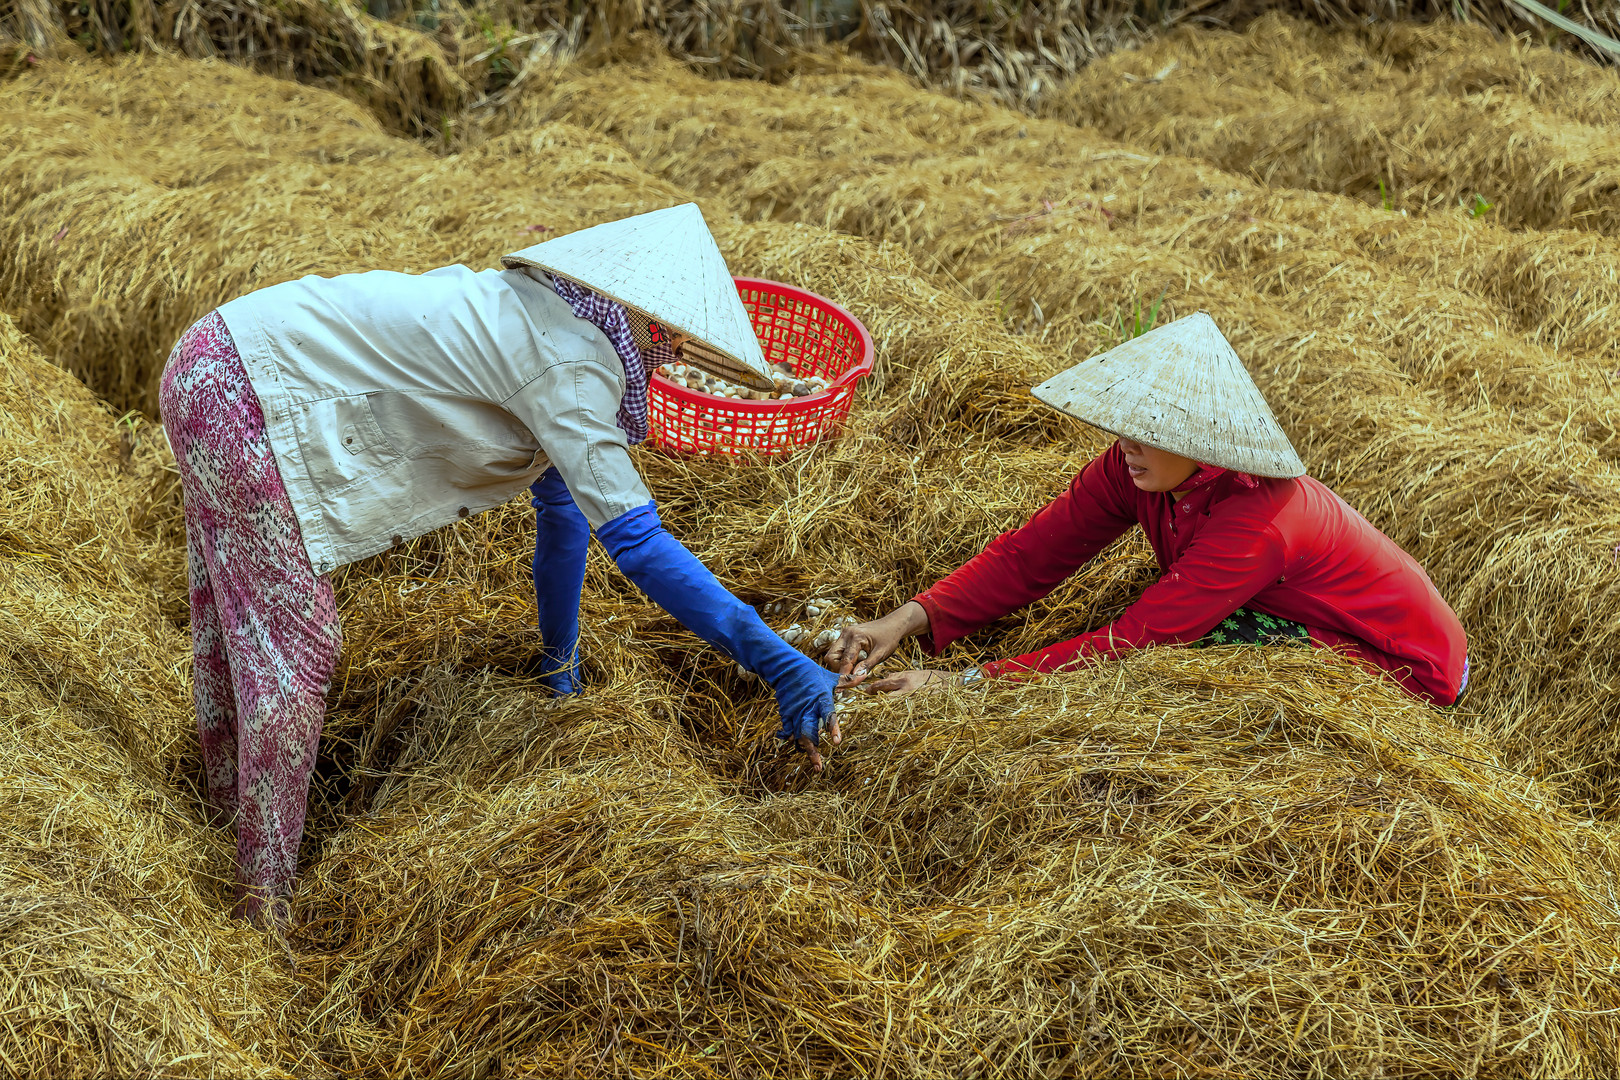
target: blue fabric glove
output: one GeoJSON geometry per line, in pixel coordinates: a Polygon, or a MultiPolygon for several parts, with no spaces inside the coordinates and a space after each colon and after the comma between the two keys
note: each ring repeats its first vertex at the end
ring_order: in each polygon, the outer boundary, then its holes
{"type": "Polygon", "coordinates": [[[764,679],[774,690],[782,723],[779,737],[790,740],[804,737],[819,745],[819,728],[833,715],[833,689],[839,677],[791,647],[759,618],[754,609],[735,598],[681,543],[664,530],[653,502],[624,514],[598,529],[597,534],[621,570],[656,603],[679,620],[685,627],[764,679]]]}
{"type": "Polygon", "coordinates": [[[555,467],[530,486],[536,511],[536,541],[533,569],[539,628],[542,635],[541,680],[561,696],[584,691],[578,668],[579,611],[590,533],[588,524],[555,467]]]}

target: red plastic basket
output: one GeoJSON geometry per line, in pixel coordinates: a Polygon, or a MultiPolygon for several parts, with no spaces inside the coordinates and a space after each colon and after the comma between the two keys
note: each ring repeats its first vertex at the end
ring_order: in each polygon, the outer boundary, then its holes
{"type": "Polygon", "coordinates": [[[796,287],[763,279],[735,278],[738,290],[768,363],[787,362],[798,377],[822,376],[831,384],[824,391],[791,400],[761,401],[722,398],[678,386],[655,371],[649,386],[649,438],[653,445],[674,452],[779,455],[839,431],[850,410],[858,381],[873,370],[874,348],[870,334],[847,310],[825,298],[796,287]]]}

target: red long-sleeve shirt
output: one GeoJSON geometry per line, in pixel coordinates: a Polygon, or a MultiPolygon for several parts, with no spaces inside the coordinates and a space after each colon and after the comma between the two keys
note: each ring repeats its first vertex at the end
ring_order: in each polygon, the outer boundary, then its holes
{"type": "Polygon", "coordinates": [[[1467,642],[1459,621],[1417,562],[1323,484],[1311,478],[1269,480],[1205,466],[1188,481],[1178,502],[1167,493],[1142,492],[1132,482],[1118,444],[1088,464],[1067,490],[1019,529],[1002,535],[961,568],[915,598],[928,612],[932,652],[1047,594],[1135,523],[1144,529],[1164,574],[1112,624],[1044,649],[984,666],[986,678],[1018,671],[1045,672],[1117,655],[1151,643],[1180,644],[1198,640],[1240,606],[1293,620],[1307,627],[1313,644],[1336,648],[1388,672],[1412,695],[1444,705],[1455,702],[1463,685],[1467,642]]]}

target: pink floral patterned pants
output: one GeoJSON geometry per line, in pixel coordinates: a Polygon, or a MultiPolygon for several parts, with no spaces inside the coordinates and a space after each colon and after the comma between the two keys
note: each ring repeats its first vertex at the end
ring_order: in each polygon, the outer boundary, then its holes
{"type": "Polygon", "coordinates": [[[195,703],[209,800],[220,823],[234,823],[237,842],[237,914],[255,918],[268,903],[270,917],[284,926],[305,821],[309,784],[323,723],[325,699],[342,643],[331,582],[315,574],[267,435],[264,413],[225,323],[216,310],[193,325],[176,344],[162,376],[160,402],[163,423],[181,473],[187,534],[195,703]]]}

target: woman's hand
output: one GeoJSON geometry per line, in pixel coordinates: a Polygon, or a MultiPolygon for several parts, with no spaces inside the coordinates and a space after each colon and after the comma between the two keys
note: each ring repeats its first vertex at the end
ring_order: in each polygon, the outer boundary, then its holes
{"type": "Polygon", "coordinates": [[[651,502],[602,525],[596,534],[623,573],[647,595],[694,633],[724,652],[732,660],[761,677],[773,689],[782,723],[778,737],[793,741],[809,755],[811,768],[819,772],[824,766],[820,737],[824,724],[834,746],[841,741],[833,690],[844,681],[788,644],[760,619],[759,613],[733,596],[686,548],[666,532],[651,502]]]}
{"type": "Polygon", "coordinates": [[[845,627],[823,655],[823,664],[849,678],[851,685],[865,679],[870,670],[893,654],[904,639],[929,630],[927,611],[915,601],[910,601],[877,620],[845,627]]]}
{"type": "Polygon", "coordinates": [[[873,692],[898,697],[920,691],[931,692],[940,690],[961,680],[953,673],[930,669],[919,669],[902,671],[885,676],[870,684],[868,689],[873,692]]]}
{"type": "Polygon", "coordinates": [[[779,738],[795,741],[808,757],[813,772],[821,772],[824,766],[819,737],[824,724],[834,747],[841,743],[841,733],[834,705],[833,689],[843,681],[784,644],[782,650],[787,659],[771,681],[782,722],[779,738]]]}

